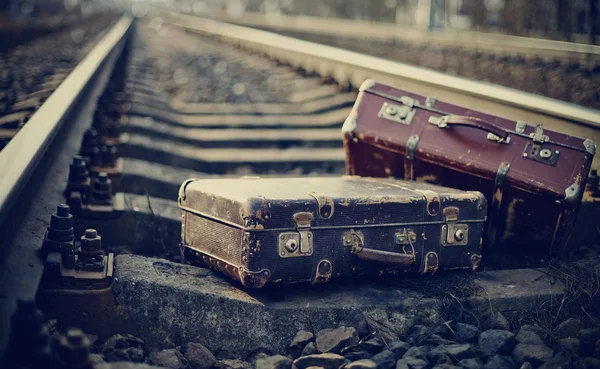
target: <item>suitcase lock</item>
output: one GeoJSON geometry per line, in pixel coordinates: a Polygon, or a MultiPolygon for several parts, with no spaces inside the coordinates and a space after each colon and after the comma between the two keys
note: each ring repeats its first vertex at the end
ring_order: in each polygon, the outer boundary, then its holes
{"type": "Polygon", "coordinates": [[[378,114],[378,117],[398,123],[410,125],[415,114],[415,110],[412,108],[414,104],[414,100],[407,97],[403,97],[402,101],[403,105],[399,105],[386,102],[383,103],[378,114]]]}
{"type": "Polygon", "coordinates": [[[302,212],[294,214],[293,218],[296,224],[297,232],[288,232],[280,233],[278,237],[278,247],[279,257],[284,258],[306,256],[311,256],[313,253],[313,236],[310,230],[313,214],[309,212],[302,212]]]}
{"type": "Polygon", "coordinates": [[[443,209],[443,213],[446,223],[442,226],[441,241],[442,246],[465,246],[468,242],[468,224],[458,224],[457,222],[459,213],[459,209],[456,207],[447,207],[443,209]]]}

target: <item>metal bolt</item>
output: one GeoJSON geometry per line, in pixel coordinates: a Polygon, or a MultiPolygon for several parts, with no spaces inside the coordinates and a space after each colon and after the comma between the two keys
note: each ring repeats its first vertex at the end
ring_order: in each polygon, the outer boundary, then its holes
{"type": "Polygon", "coordinates": [[[461,229],[460,229],[456,231],[454,235],[455,240],[460,241],[464,240],[465,234],[463,230],[461,229]]]}
{"type": "Polygon", "coordinates": [[[68,205],[64,204],[59,204],[57,207],[56,215],[60,217],[68,217],[69,215],[69,211],[70,209],[68,205]]]}
{"type": "Polygon", "coordinates": [[[101,237],[97,233],[96,229],[87,229],[84,236],[81,237],[81,251],[91,251],[93,252],[101,250],[101,237]]]}
{"type": "Polygon", "coordinates": [[[69,176],[68,178],[70,182],[83,182],[88,179],[89,173],[87,169],[86,164],[82,156],[77,155],[73,157],[73,161],[69,166],[69,176]]]}
{"type": "Polygon", "coordinates": [[[11,319],[10,324],[11,326],[9,339],[5,354],[2,361],[6,368],[12,368],[23,367],[40,368],[48,367],[50,359],[50,340],[48,328],[44,325],[45,319],[44,315],[36,306],[33,300],[29,301],[17,300],[17,309],[11,319]]]}
{"type": "Polygon", "coordinates": [[[59,354],[61,361],[69,367],[80,368],[89,367],[90,341],[80,329],[70,329],[65,336],[61,337],[58,344],[57,350],[59,354]]]}
{"type": "Polygon", "coordinates": [[[112,196],[112,186],[111,181],[108,177],[106,173],[99,173],[93,183],[93,190],[92,188],[94,200],[99,202],[106,203],[110,203],[112,196]]]}
{"type": "Polygon", "coordinates": [[[398,111],[395,107],[391,106],[387,106],[385,110],[386,114],[391,115],[395,115],[399,112],[398,111]]]}
{"type": "Polygon", "coordinates": [[[67,243],[74,240],[73,222],[73,218],[69,211],[69,206],[65,204],[58,205],[55,213],[51,217],[50,225],[48,228],[48,233],[47,237],[49,240],[67,243]]]}

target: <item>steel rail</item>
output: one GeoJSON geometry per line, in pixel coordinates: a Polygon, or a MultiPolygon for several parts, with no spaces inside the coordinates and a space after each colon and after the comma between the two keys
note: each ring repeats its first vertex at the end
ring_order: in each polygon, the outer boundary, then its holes
{"type": "MultiPolygon", "coordinates": [[[[346,50],[280,35],[270,32],[172,12],[151,14],[151,16],[164,17],[168,23],[185,29],[221,39],[247,49],[257,51],[284,63],[326,76],[332,76],[339,84],[358,86],[366,79],[381,80],[420,94],[437,98],[441,100],[515,120],[521,120],[534,124],[539,120],[549,129],[600,142],[600,111],[506,87],[449,75],[429,69],[401,63],[346,50]]],[[[600,165],[600,161],[596,160],[594,166],[600,165]]]]}
{"type": "MultiPolygon", "coordinates": [[[[55,172],[43,174],[45,168],[40,168],[41,163],[53,167],[52,161],[60,156],[56,149],[61,152],[75,146],[72,139],[66,141],[60,146],[56,136],[63,125],[70,130],[83,125],[78,121],[72,122],[66,127],[65,123],[70,119],[79,119],[82,110],[91,108],[95,102],[89,99],[87,95],[97,97],[99,89],[106,79],[120,51],[123,50],[128,32],[134,19],[125,15],[103,36],[8,144],[0,153],[0,242],[2,246],[0,264],[0,359],[5,351],[10,330],[10,320],[19,299],[31,300],[35,299],[43,271],[43,264],[37,253],[41,244],[41,235],[37,233],[30,235],[31,228],[39,225],[40,209],[51,209],[58,203],[44,204],[35,203],[39,196],[60,193],[63,187],[54,181],[61,175],[55,172]],[[27,204],[27,209],[17,207],[16,201],[22,199],[23,190],[36,187],[34,180],[43,182],[38,185],[40,193],[36,193],[31,204],[27,204]],[[14,229],[10,228],[17,226],[18,234],[13,234],[14,229]],[[52,155],[51,159],[45,155],[52,155]]],[[[69,137],[76,137],[69,133],[65,133],[69,137]]]]}
{"type": "Polygon", "coordinates": [[[124,16],[118,22],[99,42],[73,70],[32,116],[25,126],[17,133],[0,153],[0,224],[2,223],[13,202],[20,193],[20,188],[26,183],[50,144],[52,143],[56,134],[62,126],[73,107],[83,94],[87,86],[93,79],[96,72],[111,52],[123,38],[133,21],[132,17],[124,16]]]}
{"type": "Polygon", "coordinates": [[[389,23],[298,15],[281,14],[274,16],[269,16],[263,13],[253,12],[246,12],[234,17],[224,11],[206,10],[197,15],[225,22],[246,26],[266,29],[338,36],[367,38],[382,40],[400,40],[407,43],[441,45],[459,49],[488,52],[498,55],[536,57],[552,60],[556,59],[579,62],[583,64],[593,66],[600,61],[600,46],[588,44],[518,36],[461,30],[441,30],[431,31],[389,23]]]}

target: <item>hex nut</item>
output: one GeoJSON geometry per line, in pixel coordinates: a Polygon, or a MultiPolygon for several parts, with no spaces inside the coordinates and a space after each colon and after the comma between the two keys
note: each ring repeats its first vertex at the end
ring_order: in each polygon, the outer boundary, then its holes
{"type": "Polygon", "coordinates": [[[81,237],[81,251],[101,251],[101,237],[97,233],[96,229],[87,229],[84,236],[81,237]]]}

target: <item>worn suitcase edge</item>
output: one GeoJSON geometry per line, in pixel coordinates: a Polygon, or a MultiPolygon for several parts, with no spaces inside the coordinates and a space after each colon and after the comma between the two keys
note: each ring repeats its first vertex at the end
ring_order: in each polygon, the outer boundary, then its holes
{"type": "Polygon", "coordinates": [[[207,267],[220,272],[239,282],[243,287],[258,289],[263,287],[271,280],[271,274],[269,270],[265,269],[254,272],[248,270],[242,266],[238,266],[214,256],[209,253],[195,249],[185,244],[183,254],[185,260],[193,260],[201,263],[207,267]]]}

